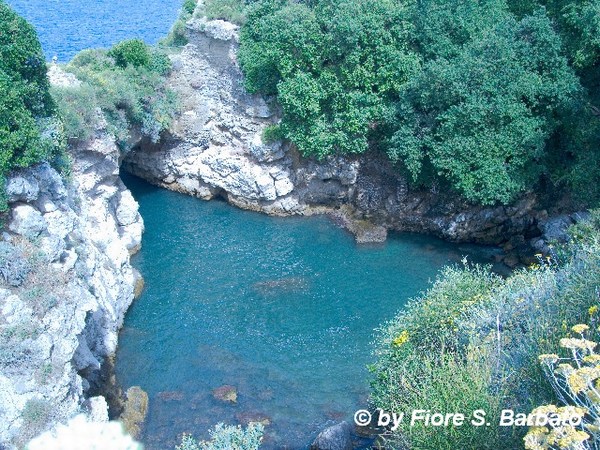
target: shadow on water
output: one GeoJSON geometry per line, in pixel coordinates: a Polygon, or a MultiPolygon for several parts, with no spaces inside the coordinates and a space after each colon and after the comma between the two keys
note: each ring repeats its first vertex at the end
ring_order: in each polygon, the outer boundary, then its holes
{"type": "Polygon", "coordinates": [[[265,449],[304,449],[323,428],[345,419],[351,421],[355,411],[367,405],[368,373],[365,367],[370,361],[374,328],[397,313],[408,299],[427,287],[442,266],[462,260],[466,253],[472,261],[484,261],[488,249],[451,245],[429,237],[391,233],[387,244],[373,247],[357,246],[351,236],[324,217],[278,218],[240,210],[222,202],[206,202],[151,186],[129,175],[123,178],[139,202],[146,226],[142,250],[133,260],[146,279],[146,291],[127,314],[116,359],[117,378],[124,388],[139,384],[150,395],[150,410],[142,439],[149,450],[175,448],[183,431],[206,440],[209,429],[219,422],[241,425],[253,420],[266,421],[265,449]],[[226,385],[236,388],[236,402],[225,402],[214,397],[213,391],[226,385]]]}

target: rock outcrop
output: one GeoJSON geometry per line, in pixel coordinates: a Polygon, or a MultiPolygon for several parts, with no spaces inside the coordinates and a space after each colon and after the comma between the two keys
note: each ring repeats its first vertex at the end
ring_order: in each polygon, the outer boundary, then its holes
{"type": "Polygon", "coordinates": [[[51,424],[64,421],[83,410],[96,420],[107,420],[106,403],[102,398],[85,399],[97,390],[102,363],[116,350],[118,333],[126,311],[133,299],[136,283],[140,276],[130,264],[130,255],[140,247],[143,224],[137,204],[119,178],[119,152],[113,141],[103,129],[99,129],[93,139],[72,149],[72,172],[67,180],[45,163],[13,173],[6,184],[10,208],[0,246],[0,382],[0,447],[11,448],[22,445],[51,424]]]}
{"type": "Polygon", "coordinates": [[[361,242],[386,240],[386,229],[433,234],[446,240],[499,245],[516,235],[528,241],[541,234],[538,224],[545,216],[545,212],[536,210],[537,201],[533,195],[528,195],[512,206],[485,207],[472,205],[441,189],[414,190],[385,157],[371,154],[354,157],[330,157],[320,161],[300,157],[294,147],[280,142],[265,143],[262,138],[265,127],[277,121],[278,113],[260,96],[249,95],[243,88],[243,76],[237,64],[238,27],[220,20],[208,21],[204,19],[192,19],[187,25],[189,44],[173,59],[174,70],[168,82],[182,100],[182,113],[158,146],[143,140],[125,158],[123,166],[128,171],[157,185],[206,199],[221,196],[234,205],[275,215],[333,213],[361,242]]]}
{"type": "Polygon", "coordinates": [[[344,421],[324,430],[320,433],[310,447],[311,450],[351,450],[354,448],[352,442],[352,427],[348,422],[344,421]]]}

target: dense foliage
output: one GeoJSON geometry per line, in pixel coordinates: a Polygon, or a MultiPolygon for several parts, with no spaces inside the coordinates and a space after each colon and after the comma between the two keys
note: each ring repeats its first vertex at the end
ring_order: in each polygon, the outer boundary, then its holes
{"type": "Polygon", "coordinates": [[[4,193],[4,178],[9,171],[15,168],[26,167],[46,159],[52,159],[62,151],[61,128],[60,123],[53,119],[54,106],[49,91],[49,83],[46,76],[46,66],[41,47],[34,29],[8,6],[0,0],[0,185],[0,211],[6,209],[6,201],[4,193]]]}
{"type": "MultiPolygon", "coordinates": [[[[597,148],[600,122],[592,107],[598,94],[596,73],[600,55],[600,1],[532,0],[522,2],[438,0],[407,1],[327,0],[294,1],[280,0],[241,1],[209,0],[206,7],[225,16],[235,13],[243,22],[239,59],[249,91],[276,96],[283,112],[279,133],[294,142],[304,155],[324,156],[337,153],[361,153],[371,149],[383,151],[417,184],[444,183],[471,200],[482,204],[508,203],[532,187],[570,188],[583,193],[582,186],[599,184],[600,164],[597,148]]],[[[584,189],[593,198],[600,189],[584,189]]]]}
{"type": "Polygon", "coordinates": [[[67,137],[72,140],[84,140],[90,138],[96,129],[98,120],[96,109],[99,108],[108,122],[108,127],[122,149],[127,149],[132,127],[137,125],[143,135],[148,136],[154,143],[159,140],[161,132],[168,128],[178,107],[175,95],[166,85],[166,75],[172,70],[169,58],[159,50],[148,46],[141,41],[134,39],[116,44],[111,50],[86,50],[78,54],[65,68],[81,81],[81,85],[66,87],[53,87],[52,91],[65,126],[67,137]]]}
{"type": "Polygon", "coordinates": [[[221,423],[216,425],[210,432],[211,441],[196,441],[190,434],[184,434],[181,443],[176,448],[176,450],[258,450],[263,438],[264,428],[263,424],[250,422],[247,427],[225,425],[221,423]]]}
{"type": "Polygon", "coordinates": [[[377,361],[373,366],[372,399],[374,406],[393,413],[427,408],[433,412],[462,412],[468,415],[479,408],[485,410],[490,427],[450,427],[404,426],[389,439],[392,449],[408,443],[410,449],[435,450],[463,448],[490,449],[522,449],[526,427],[498,427],[501,409],[509,409],[527,413],[537,406],[558,401],[538,362],[538,354],[559,353],[558,343],[573,325],[583,322],[597,323],[600,279],[600,212],[595,212],[590,222],[579,225],[571,231],[572,241],[557,253],[556,259],[540,260],[540,264],[518,271],[505,280],[478,266],[453,267],[443,271],[431,289],[410,303],[407,308],[382,328],[376,346],[377,361]]]}

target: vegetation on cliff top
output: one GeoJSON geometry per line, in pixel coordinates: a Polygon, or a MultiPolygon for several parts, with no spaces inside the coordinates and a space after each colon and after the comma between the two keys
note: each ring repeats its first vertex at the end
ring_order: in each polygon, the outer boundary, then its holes
{"type": "Polygon", "coordinates": [[[55,106],[49,92],[49,84],[46,73],[46,66],[41,47],[34,28],[12,10],[4,1],[0,0],[0,211],[4,211],[7,206],[4,190],[5,176],[13,169],[26,167],[44,160],[50,160],[62,166],[64,145],[61,122],[55,119],[55,106]]]}
{"type": "Polygon", "coordinates": [[[160,138],[160,134],[169,127],[177,110],[177,100],[175,94],[166,85],[166,77],[171,69],[171,63],[167,55],[159,49],[150,47],[137,38],[116,44],[111,50],[87,50],[80,52],[64,69],[74,74],[82,84],[71,86],[55,86],[50,89],[57,104],[60,115],[63,120],[67,137],[71,140],[85,140],[91,138],[98,125],[99,116],[96,110],[100,109],[108,123],[108,129],[114,136],[121,149],[128,150],[132,128],[137,127],[143,135],[157,143],[160,138]]]}
{"type": "Polygon", "coordinates": [[[335,153],[352,154],[372,149],[385,152],[416,185],[427,186],[436,183],[448,186],[470,200],[484,204],[508,203],[530,188],[553,191],[567,187],[590,203],[600,199],[600,158],[596,149],[600,134],[600,121],[597,116],[599,48],[600,3],[596,0],[532,0],[521,2],[486,0],[465,3],[454,0],[407,1],[327,0],[294,1],[282,0],[206,0],[205,11],[209,18],[224,18],[243,23],[239,59],[249,91],[276,96],[283,112],[279,133],[296,144],[303,154],[321,157],[335,153]]]}

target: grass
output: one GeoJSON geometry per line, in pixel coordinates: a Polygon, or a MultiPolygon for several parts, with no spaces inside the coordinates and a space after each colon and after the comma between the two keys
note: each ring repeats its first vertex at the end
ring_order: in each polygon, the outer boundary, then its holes
{"type": "Polygon", "coordinates": [[[149,47],[137,40],[121,42],[110,50],[86,50],[80,53],[66,66],[65,70],[74,74],[81,82],[80,86],[62,87],[53,87],[51,92],[57,104],[59,112],[65,127],[65,133],[70,141],[85,141],[93,137],[100,122],[99,109],[108,122],[108,130],[114,137],[120,148],[126,152],[130,144],[130,132],[133,127],[138,127],[142,133],[154,142],[159,142],[161,133],[169,127],[178,108],[177,96],[166,85],[166,78],[171,69],[170,60],[162,50],[149,47]]]}
{"type": "Polygon", "coordinates": [[[242,0],[206,0],[205,3],[203,12],[208,19],[220,19],[241,25],[246,22],[246,11],[247,5],[252,2],[242,0]]]}
{"type": "MultiPolygon", "coordinates": [[[[501,279],[482,267],[465,265],[444,270],[429,290],[411,302],[405,310],[381,328],[375,345],[377,361],[372,367],[372,402],[374,407],[393,412],[410,411],[415,408],[443,412],[469,412],[482,407],[494,423],[500,410],[506,408],[528,413],[538,405],[556,402],[555,394],[546,380],[537,360],[539,354],[556,353],[559,339],[573,325],[586,322],[599,301],[600,271],[600,213],[596,212],[592,221],[573,230],[571,242],[560,251],[558,260],[540,259],[539,264],[516,272],[506,279],[501,279]]],[[[510,449],[522,448],[522,439],[527,429],[464,426],[432,430],[427,427],[404,427],[390,439],[396,449],[407,443],[411,449],[443,449],[447,448],[510,449]]]]}

